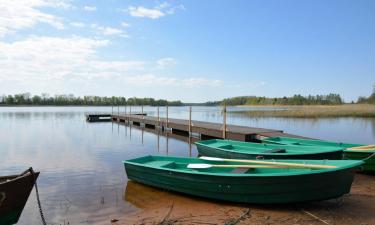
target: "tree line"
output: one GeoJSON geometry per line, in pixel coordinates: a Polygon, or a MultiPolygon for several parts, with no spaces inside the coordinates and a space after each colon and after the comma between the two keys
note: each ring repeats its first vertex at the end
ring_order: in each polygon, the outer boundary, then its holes
{"type": "Polygon", "coordinates": [[[56,106],[72,105],[81,106],[79,105],[88,106],[100,106],[123,105],[140,105],[163,106],[169,105],[172,106],[181,106],[183,102],[179,101],[169,101],[162,99],[157,100],[153,98],[139,98],[135,97],[129,98],[114,96],[110,97],[92,96],[76,97],[72,94],[66,95],[59,95],[51,96],[44,93],[40,95],[33,95],[33,96],[29,93],[23,93],[19,94],[11,95],[6,95],[0,96],[0,105],[58,105],[56,106]]]}
{"type": "MultiPolygon", "coordinates": [[[[339,105],[345,103],[339,94],[317,95],[313,96],[313,95],[304,96],[300,95],[295,95],[291,97],[271,98],[267,97],[247,96],[243,96],[227,98],[220,101],[211,101],[203,103],[183,103],[180,101],[168,101],[163,99],[145,98],[139,98],[135,97],[127,98],[119,96],[106,97],[96,96],[92,96],[76,97],[72,94],[66,95],[59,95],[51,96],[48,94],[44,93],[40,95],[32,95],[29,93],[22,93],[20,94],[0,96],[0,105],[50,105],[65,106],[69,105],[84,106],[102,106],[125,105],[131,105],[170,106],[197,105],[211,106],[224,105],[339,105]]],[[[357,103],[362,103],[375,104],[375,86],[373,93],[368,97],[359,97],[357,103]]]]}
{"type": "Polygon", "coordinates": [[[210,102],[210,104],[233,105],[336,105],[343,104],[344,102],[340,95],[331,93],[327,95],[318,95],[312,96],[314,95],[305,96],[299,95],[295,95],[291,97],[273,98],[264,97],[250,96],[243,96],[237,97],[227,98],[219,102],[210,102]]]}
{"type": "Polygon", "coordinates": [[[357,102],[360,103],[371,104],[375,104],[375,86],[374,84],[373,93],[368,97],[359,97],[357,102]]]}

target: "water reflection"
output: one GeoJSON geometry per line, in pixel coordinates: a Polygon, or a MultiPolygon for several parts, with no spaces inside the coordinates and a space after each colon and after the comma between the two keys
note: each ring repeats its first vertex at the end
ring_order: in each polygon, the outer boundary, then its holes
{"type": "MultiPolygon", "coordinates": [[[[86,112],[110,112],[112,107],[1,107],[0,112],[0,154],[2,161],[0,165],[0,176],[20,171],[27,167],[32,166],[41,172],[38,182],[41,199],[46,219],[49,224],[63,224],[69,222],[73,224],[107,224],[111,218],[121,218],[129,213],[137,210],[138,206],[130,201],[123,201],[122,196],[125,191],[124,186],[127,182],[122,160],[138,157],[149,154],[162,154],[197,157],[197,151],[194,142],[196,138],[144,127],[121,123],[86,123],[84,116],[86,112]]],[[[229,123],[248,126],[278,129],[299,135],[344,142],[353,142],[370,144],[375,142],[375,119],[350,118],[330,119],[307,119],[251,118],[236,114],[229,114],[227,119],[229,123]]],[[[40,224],[40,217],[36,203],[35,193],[32,193],[21,216],[19,224],[40,224]]],[[[221,108],[211,107],[193,107],[193,120],[203,120],[213,122],[222,122],[221,108]]],[[[170,118],[188,119],[188,107],[169,107],[170,118]]],[[[144,111],[150,115],[156,115],[157,107],[144,107],[144,111]]],[[[160,116],[165,117],[166,108],[160,108],[160,116]]],[[[132,112],[140,111],[140,108],[132,107],[132,112]]]]}

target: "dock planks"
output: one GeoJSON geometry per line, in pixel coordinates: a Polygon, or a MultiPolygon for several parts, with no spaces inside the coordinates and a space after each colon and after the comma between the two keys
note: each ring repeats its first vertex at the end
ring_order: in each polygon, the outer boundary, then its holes
{"type": "MultiPolygon", "coordinates": [[[[152,116],[123,114],[121,115],[112,115],[112,120],[119,122],[124,122],[130,121],[134,124],[139,125],[144,124],[145,127],[151,128],[160,127],[163,129],[169,128],[173,131],[181,132],[189,134],[189,120],[181,119],[172,119],[160,118],[152,116]]],[[[295,137],[301,137],[299,136],[285,133],[281,130],[270,129],[250,127],[245,126],[233,125],[228,124],[226,127],[226,138],[228,139],[242,141],[252,141],[257,140],[268,137],[280,136],[295,137]]],[[[223,124],[201,121],[191,120],[191,132],[199,134],[203,137],[212,138],[223,138],[223,124]]]]}

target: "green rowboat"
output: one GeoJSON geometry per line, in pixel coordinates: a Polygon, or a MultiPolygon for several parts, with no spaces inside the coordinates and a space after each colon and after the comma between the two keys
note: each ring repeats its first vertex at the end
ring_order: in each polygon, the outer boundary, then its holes
{"type": "Polygon", "coordinates": [[[239,168],[239,165],[249,165],[248,163],[207,161],[203,159],[163,156],[146,156],[125,161],[123,161],[128,178],[137,182],[155,187],[192,195],[213,199],[238,202],[268,204],[301,202],[330,199],[339,197],[350,192],[351,185],[355,174],[355,168],[361,165],[364,162],[355,160],[272,160],[267,162],[301,163],[312,164],[322,164],[336,167],[331,169],[285,168],[276,167],[270,168],[239,168]],[[203,165],[212,165],[212,167],[201,169],[193,169],[188,165],[203,165]]]}
{"type": "Polygon", "coordinates": [[[6,176],[0,177],[0,225],[6,225],[13,224],[17,223],[21,214],[26,203],[30,193],[39,174],[39,172],[34,172],[31,167],[30,169],[21,174],[17,175],[6,176]]]}
{"type": "Polygon", "coordinates": [[[195,142],[199,153],[199,155],[227,158],[252,159],[256,158],[271,159],[342,159],[343,153],[343,148],[339,147],[301,146],[285,145],[281,146],[277,144],[257,143],[235,141],[229,140],[214,139],[210,140],[195,142]]]}
{"type": "Polygon", "coordinates": [[[354,147],[364,146],[359,144],[341,143],[325,141],[321,140],[311,140],[294,138],[280,137],[273,137],[271,138],[267,138],[261,141],[264,143],[271,144],[277,144],[285,146],[286,145],[311,146],[321,146],[326,147],[324,146],[335,147],[340,147],[344,148],[344,159],[363,160],[365,163],[361,169],[365,172],[375,172],[375,150],[349,150],[354,147]]]}

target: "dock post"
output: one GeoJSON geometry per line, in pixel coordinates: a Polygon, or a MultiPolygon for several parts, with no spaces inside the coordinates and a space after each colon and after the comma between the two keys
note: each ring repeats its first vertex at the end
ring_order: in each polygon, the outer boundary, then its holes
{"type": "Polygon", "coordinates": [[[112,107],[112,111],[111,115],[113,116],[113,104],[112,107]]]}
{"type": "Polygon", "coordinates": [[[226,119],[226,105],[224,105],[223,110],[223,139],[226,139],[226,132],[227,128],[226,119]]]}
{"type": "Polygon", "coordinates": [[[144,113],[143,108],[143,104],[141,107],[141,116],[143,125],[145,126],[144,122],[144,118],[143,111],[144,113]]]}
{"type": "Polygon", "coordinates": [[[120,112],[120,106],[118,104],[118,118],[119,120],[120,112]]]}
{"type": "Polygon", "coordinates": [[[126,125],[127,113],[127,106],[126,105],[124,106],[125,110],[124,111],[125,114],[124,117],[125,115],[124,122],[126,125]]]}
{"type": "Polygon", "coordinates": [[[130,117],[132,113],[131,106],[130,104],[129,109],[130,110],[129,113],[128,122],[130,125],[130,117]]]}
{"type": "Polygon", "coordinates": [[[159,110],[159,106],[157,106],[157,125],[159,129],[160,127],[160,117],[159,110]]]}
{"type": "Polygon", "coordinates": [[[168,116],[168,105],[166,105],[166,127],[164,128],[168,128],[168,124],[169,122],[168,119],[169,121],[168,116]]]}
{"type": "Polygon", "coordinates": [[[189,137],[193,136],[192,135],[192,106],[189,106],[189,132],[188,130],[189,134],[189,137]]]}

